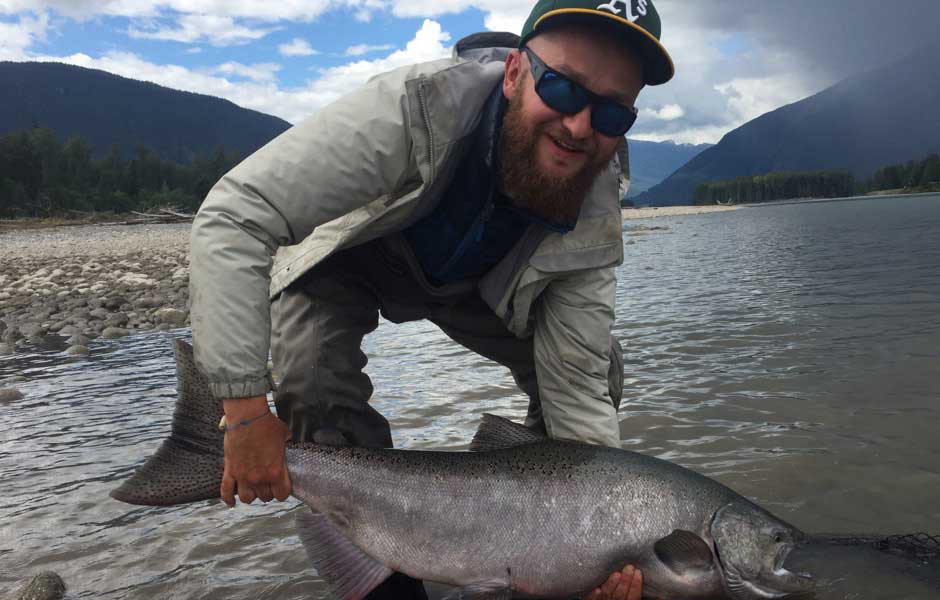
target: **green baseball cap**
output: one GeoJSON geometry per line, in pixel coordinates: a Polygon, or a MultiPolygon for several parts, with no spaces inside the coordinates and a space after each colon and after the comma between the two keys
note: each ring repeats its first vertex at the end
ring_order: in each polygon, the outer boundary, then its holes
{"type": "Polygon", "coordinates": [[[556,23],[564,20],[585,22],[590,25],[605,25],[612,28],[638,51],[644,66],[644,82],[648,85],[660,85],[670,80],[674,74],[674,65],[668,52],[660,42],[661,30],[661,19],[651,0],[612,0],[604,4],[599,0],[539,0],[530,14],[522,30],[519,48],[523,47],[549,23],[556,23]]]}

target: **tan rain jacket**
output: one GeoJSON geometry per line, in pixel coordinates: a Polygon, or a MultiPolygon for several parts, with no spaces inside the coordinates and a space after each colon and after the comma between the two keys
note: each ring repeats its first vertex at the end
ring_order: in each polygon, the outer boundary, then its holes
{"type": "MultiPolygon", "coordinates": [[[[197,363],[209,378],[213,393],[220,399],[264,394],[272,388],[267,367],[271,328],[269,300],[321,260],[339,250],[404,229],[434,209],[471,141],[487,97],[503,77],[502,61],[478,62],[455,57],[403,68],[383,74],[277,137],[224,176],[209,193],[194,222],[191,240],[191,316],[197,363]]],[[[548,433],[554,437],[619,446],[619,428],[608,385],[610,334],[614,317],[615,267],[623,261],[620,200],[627,176],[616,159],[594,184],[574,230],[564,236],[531,227],[509,255],[479,282],[480,294],[518,337],[533,335],[541,402],[548,433]]]]}

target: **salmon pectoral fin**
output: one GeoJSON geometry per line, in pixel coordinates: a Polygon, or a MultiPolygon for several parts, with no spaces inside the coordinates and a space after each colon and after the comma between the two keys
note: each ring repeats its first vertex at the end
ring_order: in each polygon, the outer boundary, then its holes
{"type": "Polygon", "coordinates": [[[298,534],[310,558],[319,574],[326,582],[335,596],[341,600],[360,600],[390,576],[393,571],[366,554],[348,539],[340,529],[323,514],[311,511],[303,511],[298,514],[297,521],[298,534]]]}
{"type": "Polygon", "coordinates": [[[497,581],[483,581],[464,586],[455,590],[446,596],[443,600],[511,600],[512,596],[512,591],[505,581],[497,581]]]}
{"type": "Polygon", "coordinates": [[[699,536],[692,532],[677,529],[667,536],[657,541],[654,545],[654,550],[657,557],[674,572],[679,573],[689,570],[704,570],[710,568],[713,563],[713,556],[709,545],[699,536]]]}

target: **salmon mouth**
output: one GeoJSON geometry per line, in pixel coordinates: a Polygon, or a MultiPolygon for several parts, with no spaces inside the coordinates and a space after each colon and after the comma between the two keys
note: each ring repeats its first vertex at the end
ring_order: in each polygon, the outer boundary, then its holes
{"type": "Polygon", "coordinates": [[[802,594],[811,592],[815,584],[814,578],[811,574],[804,572],[794,572],[785,568],[784,565],[789,555],[793,549],[793,545],[786,545],[780,549],[774,560],[771,581],[767,582],[779,595],[789,596],[802,594]]]}

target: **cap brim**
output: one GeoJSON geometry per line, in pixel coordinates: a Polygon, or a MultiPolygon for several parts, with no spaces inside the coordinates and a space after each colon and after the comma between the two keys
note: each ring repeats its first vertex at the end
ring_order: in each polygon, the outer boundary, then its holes
{"type": "Polygon", "coordinates": [[[598,18],[609,19],[608,23],[617,31],[618,35],[625,35],[628,41],[639,53],[644,66],[644,83],[648,85],[658,85],[668,82],[674,75],[675,71],[674,64],[667,50],[655,37],[644,29],[624,18],[605,11],[600,11],[578,8],[564,8],[550,11],[541,16],[533,26],[533,33],[537,33],[539,27],[545,25],[548,20],[555,22],[563,19],[567,21],[585,21],[591,24],[598,24],[598,18]]]}

